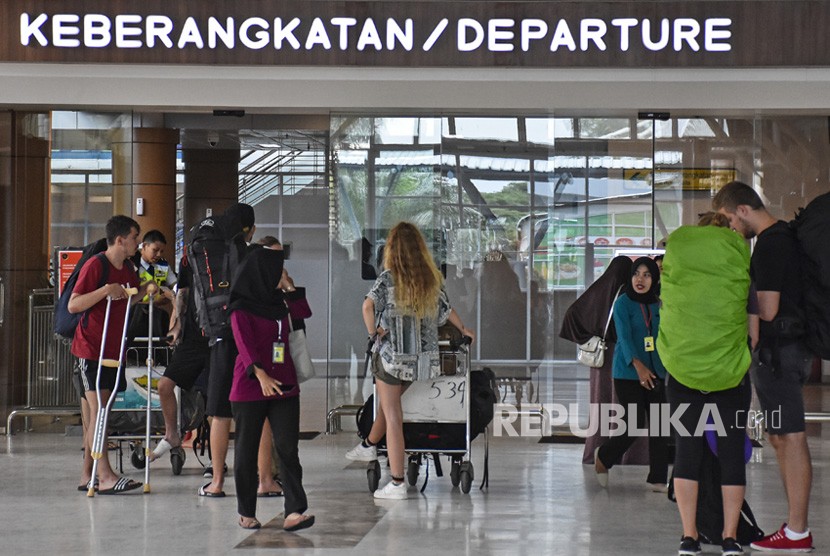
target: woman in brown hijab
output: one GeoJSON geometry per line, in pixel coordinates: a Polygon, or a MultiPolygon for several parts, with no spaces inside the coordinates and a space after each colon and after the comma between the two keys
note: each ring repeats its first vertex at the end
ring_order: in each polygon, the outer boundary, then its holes
{"type": "MultiPolygon", "coordinates": [[[[631,258],[624,256],[617,256],[611,261],[606,270],[566,311],[559,337],[580,344],[587,342],[593,336],[603,336],[610,311],[620,287],[631,281],[631,258]]],[[[616,339],[616,333],[612,321],[605,336],[607,347],[602,368],[590,368],[590,408],[596,404],[608,404],[616,402],[613,390],[611,367],[616,339]]],[[[622,463],[634,464],[641,463],[648,463],[647,443],[639,441],[627,453],[622,463]]],[[[594,450],[605,441],[598,430],[587,437],[583,454],[583,464],[593,464],[594,450]]],[[[594,425],[593,419],[597,417],[590,412],[589,429],[594,425]]]]}

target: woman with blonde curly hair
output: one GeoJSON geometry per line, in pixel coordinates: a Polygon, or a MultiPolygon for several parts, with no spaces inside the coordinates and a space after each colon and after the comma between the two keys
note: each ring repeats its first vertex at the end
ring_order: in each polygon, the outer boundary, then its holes
{"type": "Polygon", "coordinates": [[[377,459],[377,443],[385,436],[392,481],[374,492],[374,498],[389,499],[407,499],[407,490],[404,481],[404,462],[405,456],[401,394],[412,381],[434,378],[440,374],[440,360],[438,344],[438,327],[448,321],[465,335],[474,338],[474,333],[463,325],[459,316],[451,307],[445,291],[442,277],[418,228],[413,224],[401,222],[390,231],[384,250],[384,269],[365,298],[362,309],[363,319],[370,337],[375,340],[372,357],[372,366],[379,403],[375,421],[370,433],[364,441],[346,454],[346,458],[355,461],[372,461],[377,459]]]}

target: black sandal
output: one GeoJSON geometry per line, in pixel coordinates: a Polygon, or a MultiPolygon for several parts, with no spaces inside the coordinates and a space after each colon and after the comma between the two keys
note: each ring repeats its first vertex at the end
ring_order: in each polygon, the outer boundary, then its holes
{"type": "Polygon", "coordinates": [[[244,522],[245,517],[241,516],[239,518],[239,526],[244,529],[249,530],[261,529],[261,523],[255,518],[248,518],[254,520],[246,526],[244,522]]]}
{"type": "Polygon", "coordinates": [[[290,526],[284,526],[284,530],[290,532],[305,529],[310,527],[314,524],[315,520],[315,516],[313,515],[307,516],[300,513],[300,519],[294,525],[290,526]]]}

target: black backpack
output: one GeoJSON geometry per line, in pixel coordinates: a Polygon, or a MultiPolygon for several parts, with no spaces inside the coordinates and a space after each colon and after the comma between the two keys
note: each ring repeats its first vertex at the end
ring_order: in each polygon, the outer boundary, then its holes
{"type": "Polygon", "coordinates": [[[804,208],[800,209],[794,220],[789,223],[799,242],[802,266],[803,310],[804,322],[806,326],[805,342],[812,351],[823,359],[830,359],[830,247],[830,193],[825,193],[815,198],[804,208]]]}
{"type": "Polygon", "coordinates": [[[232,276],[245,254],[246,247],[240,233],[233,232],[236,228],[235,223],[222,216],[205,218],[190,230],[191,239],[188,248],[187,256],[192,269],[193,279],[194,298],[199,325],[205,336],[209,338],[211,345],[228,333],[230,322],[228,308],[232,276]]]}
{"type": "MultiPolygon", "coordinates": [[[[719,545],[722,541],[722,534],[724,518],[720,465],[718,458],[708,447],[704,447],[699,476],[696,520],[700,543],[719,545]]],[[[745,499],[742,504],[738,523],[736,540],[742,545],[746,546],[764,537],[764,533],[759,526],[748,503],[745,499]]],[[[669,489],[668,496],[669,500],[676,502],[673,485],[674,481],[674,472],[669,482],[669,489]]]]}
{"type": "MultiPolygon", "coordinates": [[[[80,258],[66,282],[63,290],[55,305],[54,316],[54,333],[66,339],[73,340],[76,328],[83,318],[86,323],[86,312],[80,313],[70,313],[68,309],[68,303],[78,279],[81,269],[88,260],[93,257],[98,257],[103,267],[102,275],[98,285],[99,288],[107,283],[110,265],[103,252],[108,248],[106,238],[102,238],[84,247],[80,258]]],[[[59,268],[57,263],[54,268],[59,268]]]]}

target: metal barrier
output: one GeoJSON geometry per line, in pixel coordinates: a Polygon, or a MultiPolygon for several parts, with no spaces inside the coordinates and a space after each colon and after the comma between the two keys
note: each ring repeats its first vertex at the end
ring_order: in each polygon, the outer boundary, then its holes
{"type": "Polygon", "coordinates": [[[327,415],[327,419],[326,434],[336,434],[342,430],[341,423],[341,417],[344,415],[351,415],[356,416],[363,405],[342,405],[330,410],[327,415]]]}
{"type": "Polygon", "coordinates": [[[7,435],[13,435],[12,423],[15,417],[24,417],[38,415],[81,415],[78,397],[72,382],[74,360],[70,352],[70,342],[55,335],[53,331],[54,311],[54,289],[32,289],[29,296],[28,309],[27,406],[10,412],[7,421],[7,435]]]}
{"type": "MultiPolygon", "coordinates": [[[[761,413],[757,413],[752,420],[748,423],[750,438],[759,442],[763,441],[765,433],[765,416],[761,413]]],[[[830,412],[805,412],[805,422],[810,423],[830,423],[830,412]]]]}

